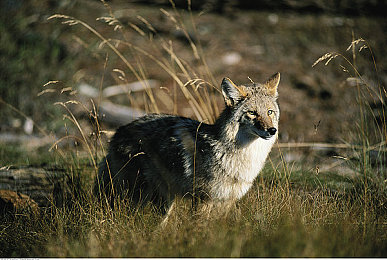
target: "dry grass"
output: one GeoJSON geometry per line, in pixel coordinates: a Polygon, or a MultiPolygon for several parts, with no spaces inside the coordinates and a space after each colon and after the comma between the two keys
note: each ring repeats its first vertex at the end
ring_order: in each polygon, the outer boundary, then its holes
{"type": "Polygon", "coordinates": [[[271,179],[259,178],[251,191],[226,214],[195,214],[187,201],[178,201],[176,209],[165,227],[159,226],[163,216],[149,205],[141,209],[135,209],[122,203],[114,210],[101,206],[92,198],[88,184],[76,192],[79,196],[72,196],[71,203],[59,208],[54,207],[42,213],[39,219],[19,215],[15,220],[2,222],[2,244],[7,243],[6,247],[2,247],[2,256],[101,257],[169,257],[190,256],[194,257],[281,256],[315,257],[334,256],[386,256],[385,240],[385,212],[379,212],[375,206],[367,208],[367,219],[364,219],[362,201],[355,195],[339,195],[327,189],[306,190],[294,188],[289,189],[287,181],[274,178],[270,173],[271,169],[267,168],[264,173],[271,175],[271,179]]]}

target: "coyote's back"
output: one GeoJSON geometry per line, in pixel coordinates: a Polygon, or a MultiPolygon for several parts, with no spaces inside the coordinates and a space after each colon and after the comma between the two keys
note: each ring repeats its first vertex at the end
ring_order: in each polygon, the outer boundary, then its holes
{"type": "Polygon", "coordinates": [[[277,88],[280,77],[278,72],[262,84],[254,83],[238,86],[226,77],[222,82],[222,91],[225,101],[226,107],[213,125],[203,123],[183,117],[153,114],[145,116],[119,128],[111,140],[107,156],[103,159],[100,165],[95,187],[95,192],[100,198],[106,195],[110,201],[118,197],[127,198],[137,204],[149,201],[161,206],[169,207],[176,196],[182,197],[191,196],[209,201],[231,201],[239,199],[248,191],[257,175],[261,170],[270,151],[276,139],[279,119],[279,108],[276,101],[277,97],[277,88]]]}

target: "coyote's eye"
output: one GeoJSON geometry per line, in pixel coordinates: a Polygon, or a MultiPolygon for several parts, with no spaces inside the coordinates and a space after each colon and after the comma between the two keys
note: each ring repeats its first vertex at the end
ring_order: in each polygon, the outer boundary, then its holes
{"type": "Polygon", "coordinates": [[[256,113],[253,111],[247,111],[246,114],[249,118],[255,118],[256,117],[256,113]]]}
{"type": "Polygon", "coordinates": [[[267,114],[269,115],[269,116],[273,114],[275,112],[272,110],[268,110],[267,114]]]}

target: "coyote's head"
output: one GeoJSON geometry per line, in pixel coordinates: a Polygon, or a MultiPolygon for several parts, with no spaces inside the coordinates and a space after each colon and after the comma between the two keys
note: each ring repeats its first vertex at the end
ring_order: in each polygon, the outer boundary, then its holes
{"type": "Polygon", "coordinates": [[[269,139],[276,135],[278,129],[279,113],[279,108],[276,101],[278,94],[277,89],[280,79],[280,73],[272,75],[264,84],[254,83],[236,86],[229,78],[224,78],[221,85],[226,107],[224,112],[219,119],[225,123],[224,128],[225,134],[229,137],[235,139],[241,143],[248,142],[258,138],[269,139]]]}

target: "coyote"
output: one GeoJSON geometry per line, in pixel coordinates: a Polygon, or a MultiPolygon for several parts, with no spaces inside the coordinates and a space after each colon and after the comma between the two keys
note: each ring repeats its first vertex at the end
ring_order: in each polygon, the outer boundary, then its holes
{"type": "Polygon", "coordinates": [[[119,197],[128,198],[137,205],[150,201],[167,210],[176,197],[188,197],[210,202],[232,202],[238,200],[250,189],[254,180],[263,167],[266,159],[278,135],[279,109],[276,99],[278,95],[277,89],[280,79],[280,74],[276,73],[263,84],[253,83],[238,86],[229,79],[225,77],[221,84],[222,92],[225,103],[225,108],[213,125],[182,117],[160,114],[151,114],[140,118],[124,126],[119,127],[110,142],[110,146],[107,155],[100,164],[94,191],[101,199],[101,194],[105,194],[110,202],[119,197]]]}

